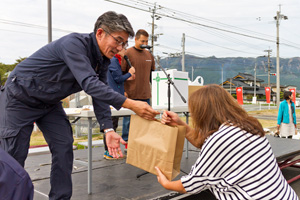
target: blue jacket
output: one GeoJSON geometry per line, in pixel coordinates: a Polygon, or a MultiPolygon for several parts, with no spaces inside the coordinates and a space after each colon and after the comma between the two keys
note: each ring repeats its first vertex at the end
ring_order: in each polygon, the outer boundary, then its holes
{"type": "MultiPolygon", "coordinates": [[[[289,112],[288,104],[286,100],[284,100],[284,101],[280,103],[278,114],[277,123],[279,126],[282,122],[285,123],[290,123],[289,114],[288,110],[289,112]]],[[[293,120],[292,118],[294,124],[296,124],[296,120],[295,105],[292,101],[291,103],[292,111],[293,120]]]]}
{"type": "Polygon", "coordinates": [[[0,149],[0,199],[3,200],[10,200],[14,199],[23,200],[31,200],[33,199],[34,191],[34,187],[30,178],[28,174],[20,164],[12,157],[1,148],[0,149]]]}
{"type": "Polygon", "coordinates": [[[126,99],[126,97],[112,90],[107,84],[107,71],[110,60],[104,56],[102,56],[94,33],[86,34],[72,33],[48,44],[40,49],[15,67],[6,83],[6,87],[12,94],[16,98],[31,107],[37,108],[58,103],[61,100],[69,95],[83,90],[92,97],[95,114],[100,125],[101,130],[113,127],[111,119],[111,111],[109,105],[113,106],[119,110],[126,99]]]}
{"type": "Polygon", "coordinates": [[[111,63],[108,68],[107,78],[109,86],[115,91],[123,95],[124,95],[124,82],[132,75],[129,73],[127,73],[123,75],[123,73],[121,69],[121,66],[118,59],[115,57],[114,56],[111,60],[111,63]]]}

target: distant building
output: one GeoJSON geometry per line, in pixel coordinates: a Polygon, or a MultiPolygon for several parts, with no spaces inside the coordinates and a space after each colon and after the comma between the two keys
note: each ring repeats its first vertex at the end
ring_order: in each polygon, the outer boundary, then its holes
{"type": "MultiPolygon", "coordinates": [[[[269,86],[267,85],[269,84],[263,84],[264,80],[257,78],[256,79],[256,86],[254,86],[254,76],[250,74],[244,73],[239,73],[239,74],[232,78],[227,78],[227,80],[220,84],[225,89],[232,94],[236,94],[236,87],[243,87],[243,92],[244,96],[250,95],[253,96],[254,94],[254,90],[255,88],[256,92],[257,97],[261,97],[265,95],[265,87],[269,86]]],[[[277,88],[276,83],[272,83],[270,84],[271,90],[271,96],[276,97],[277,88]]],[[[281,92],[289,90],[293,88],[297,87],[293,85],[288,85],[282,86],[281,84],[280,89],[281,92]]],[[[297,91],[296,89],[296,93],[299,93],[298,89],[297,91]]]]}
{"type": "Polygon", "coordinates": [[[256,79],[256,84],[254,87],[254,76],[250,74],[244,73],[239,73],[239,74],[232,78],[227,78],[227,80],[220,84],[225,89],[232,94],[236,94],[236,87],[243,87],[243,93],[245,96],[249,95],[253,96],[254,94],[254,90],[256,91],[256,95],[259,97],[260,96],[264,96],[265,94],[265,88],[261,86],[264,81],[264,80],[257,78],[256,79]]]}

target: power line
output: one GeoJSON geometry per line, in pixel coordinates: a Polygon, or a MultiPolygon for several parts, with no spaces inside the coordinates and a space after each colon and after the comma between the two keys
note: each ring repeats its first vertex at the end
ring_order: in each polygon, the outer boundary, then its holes
{"type": "Polygon", "coordinates": [[[230,33],[237,35],[238,35],[250,38],[255,39],[271,42],[275,42],[275,40],[265,39],[266,38],[261,38],[254,36],[253,36],[246,34],[236,32],[228,30],[223,29],[221,28],[215,27],[208,25],[203,24],[196,22],[189,21],[184,19],[181,19],[177,17],[173,17],[168,15],[162,14],[160,12],[159,16],[160,15],[170,18],[185,22],[191,24],[193,24],[208,28],[217,30],[230,33]]]}
{"type": "Polygon", "coordinates": [[[12,30],[6,29],[0,29],[0,30],[5,31],[13,32],[18,33],[30,34],[31,35],[45,36],[45,34],[40,34],[27,32],[19,31],[12,30]]]}
{"type": "MultiPolygon", "coordinates": [[[[155,47],[162,48],[171,50],[175,50],[177,52],[181,52],[181,50],[179,49],[173,48],[166,46],[159,44],[161,45],[159,45],[155,47]]],[[[193,52],[186,51],[187,54],[192,55],[198,56],[201,57],[206,57],[204,55],[195,53],[193,52]]]]}
{"type": "MultiPolygon", "coordinates": [[[[275,42],[275,40],[272,40],[249,35],[248,34],[240,33],[233,31],[220,28],[196,22],[190,21],[192,20],[182,19],[177,17],[162,13],[158,12],[155,14],[158,15],[166,17],[177,20],[185,22],[189,24],[193,24],[208,28],[213,29],[220,31],[226,32],[251,38],[266,41],[271,42],[275,42]]],[[[151,11],[143,9],[133,6],[132,6],[122,3],[111,0],[104,0],[106,1],[114,3],[128,7],[136,9],[147,12],[149,12],[151,11]]],[[[161,8],[165,8],[166,7],[158,6],[161,8]]],[[[153,7],[153,4],[152,5],[153,7]]]]}
{"type": "Polygon", "coordinates": [[[168,10],[171,10],[171,14],[172,12],[174,16],[176,14],[180,15],[180,13],[183,17],[185,16],[190,17],[192,17],[187,20],[190,20],[195,19],[200,20],[207,21],[207,22],[215,24],[220,26],[227,27],[232,29],[232,28],[247,32],[251,32],[255,34],[264,36],[274,38],[275,40],[275,36],[273,36],[265,34],[250,30],[242,28],[236,26],[230,25],[216,21],[201,17],[194,15],[193,15],[179,11],[173,9],[162,7],[162,11],[165,8],[168,13],[168,10]]]}
{"type": "MultiPolygon", "coordinates": [[[[189,14],[183,12],[168,8],[158,5],[159,10],[155,14],[158,15],[166,17],[180,21],[190,24],[192,24],[196,25],[210,29],[213,29],[219,31],[226,32],[237,35],[250,38],[274,43],[276,42],[275,37],[276,36],[272,36],[265,34],[241,28],[212,20],[197,16],[189,14]],[[221,26],[226,27],[238,29],[242,31],[249,32],[251,32],[257,35],[262,35],[268,37],[275,38],[273,39],[269,39],[247,34],[216,27],[209,25],[204,24],[197,22],[192,21],[191,19],[196,19],[210,22],[211,23],[217,24],[221,26]],[[185,19],[174,16],[177,15],[181,15],[184,17],[189,17],[189,19],[185,19]],[[169,14],[161,13],[164,11],[171,14],[169,14]]],[[[136,1],[132,0],[128,2],[134,2],[137,4],[144,4],[142,5],[148,7],[148,9],[144,9],[118,2],[111,0],[104,0],[106,1],[114,3],[142,11],[151,13],[149,7],[153,7],[155,5],[153,4],[142,0],[136,1]]],[[[282,45],[298,49],[300,49],[298,46],[293,45],[285,43],[281,43],[282,45]]]]}
{"type": "MultiPolygon", "coordinates": [[[[11,25],[22,26],[32,28],[45,29],[49,28],[47,26],[43,26],[34,24],[27,23],[14,21],[4,19],[0,19],[0,23],[8,24],[11,25]]],[[[53,28],[54,31],[59,31],[63,32],[72,33],[73,31],[66,30],[57,28],[53,28]]]]}
{"type": "Polygon", "coordinates": [[[215,46],[229,50],[239,52],[251,54],[255,55],[259,55],[256,53],[252,53],[243,51],[230,48],[219,45],[214,44],[200,39],[190,36],[185,36],[191,38],[195,40],[200,41],[204,43],[205,43],[215,46]]]}
{"type": "Polygon", "coordinates": [[[194,28],[195,28],[208,33],[211,35],[213,35],[222,39],[227,40],[233,42],[237,44],[243,45],[247,45],[248,47],[256,50],[257,52],[257,49],[261,48],[261,46],[256,45],[248,43],[243,40],[238,39],[235,37],[230,36],[223,33],[221,33],[218,31],[208,29],[200,27],[195,27],[197,26],[189,25],[192,26],[194,28]]]}

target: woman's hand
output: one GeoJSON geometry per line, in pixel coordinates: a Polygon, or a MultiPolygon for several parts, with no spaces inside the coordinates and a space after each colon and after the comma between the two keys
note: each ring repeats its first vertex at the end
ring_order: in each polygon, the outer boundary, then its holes
{"type": "Polygon", "coordinates": [[[177,114],[171,111],[164,111],[164,112],[162,116],[161,122],[164,124],[170,125],[173,126],[180,125],[184,125],[185,123],[181,120],[177,114]]]}
{"type": "Polygon", "coordinates": [[[158,181],[165,189],[170,190],[176,191],[182,193],[186,193],[186,191],[182,184],[181,180],[173,181],[169,181],[165,176],[160,170],[157,166],[155,168],[157,172],[158,176],[157,174],[157,179],[158,181]]]}
{"type": "Polygon", "coordinates": [[[155,168],[157,172],[158,176],[157,174],[157,179],[160,184],[165,188],[167,189],[166,187],[169,182],[170,182],[160,170],[157,166],[155,168]]]}

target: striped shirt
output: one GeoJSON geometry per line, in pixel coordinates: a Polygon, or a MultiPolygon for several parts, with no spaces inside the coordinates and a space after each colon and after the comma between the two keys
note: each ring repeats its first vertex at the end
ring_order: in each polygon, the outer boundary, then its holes
{"type": "Polygon", "coordinates": [[[199,156],[196,162],[193,166],[189,175],[181,177],[181,181],[185,189],[189,193],[198,193],[203,190],[208,189],[214,194],[217,199],[225,200],[226,199],[234,200],[251,199],[258,199],[295,200],[299,200],[295,192],[289,185],[283,176],[278,166],[270,145],[266,137],[261,137],[244,131],[237,127],[222,125],[217,131],[207,138],[201,149],[199,156]]]}

